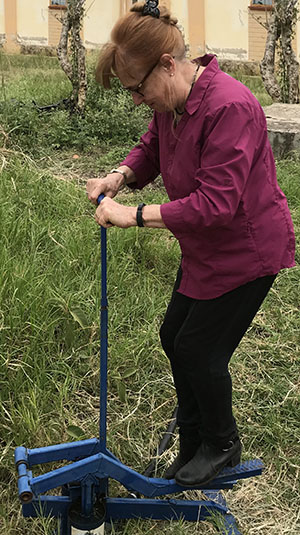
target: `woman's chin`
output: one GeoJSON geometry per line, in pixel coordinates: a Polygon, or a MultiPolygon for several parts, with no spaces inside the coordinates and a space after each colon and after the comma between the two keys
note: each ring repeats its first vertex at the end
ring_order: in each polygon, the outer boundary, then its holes
{"type": "Polygon", "coordinates": [[[172,111],[166,104],[154,102],[152,102],[148,104],[149,107],[155,111],[162,113],[165,112],[172,111]]]}

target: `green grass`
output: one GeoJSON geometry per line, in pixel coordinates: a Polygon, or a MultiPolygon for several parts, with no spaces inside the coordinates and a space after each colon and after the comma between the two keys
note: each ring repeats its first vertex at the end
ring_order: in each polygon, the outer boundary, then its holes
{"type": "Polygon", "coordinates": [[[65,150],[84,151],[88,153],[95,147],[103,146],[107,147],[133,144],[137,142],[150,118],[149,109],[145,106],[135,107],[130,94],[122,90],[117,80],[114,81],[112,90],[106,91],[95,83],[94,75],[96,56],[91,54],[88,58],[87,67],[88,88],[85,112],[82,116],[70,115],[69,110],[64,107],[63,100],[67,100],[71,93],[71,84],[61,69],[56,59],[51,57],[47,58],[25,56],[23,65],[20,59],[15,60],[13,56],[0,55],[0,145],[5,144],[6,148],[13,148],[17,147],[36,158],[47,157],[55,151],[65,150]],[[40,107],[58,104],[59,108],[55,112],[39,111],[40,107]],[[45,68],[41,60],[45,59],[45,68]]]}
{"type": "MultiPolygon", "coordinates": [[[[73,439],[70,425],[80,427],[83,439],[98,435],[98,323],[100,266],[99,232],[93,220],[93,209],[88,205],[82,189],[73,183],[56,180],[38,171],[30,162],[17,158],[10,160],[1,176],[1,263],[1,408],[0,425],[3,448],[1,473],[3,505],[0,518],[5,534],[21,534],[31,522],[18,516],[19,509],[12,456],[14,446],[24,444],[30,448],[73,439]]],[[[175,403],[175,395],[168,363],[159,345],[158,331],[171,290],[179,256],[178,246],[167,231],[111,229],[108,233],[109,355],[109,382],[108,441],[113,452],[138,471],[146,466],[153,453],[175,403]]],[[[297,407],[297,386],[299,355],[299,267],[282,273],[233,359],[232,368],[236,414],[243,439],[245,458],[262,457],[267,465],[266,473],[257,483],[245,482],[229,493],[230,506],[245,529],[248,525],[245,510],[259,533],[275,533],[283,511],[289,510],[290,535],[296,535],[294,528],[299,490],[296,484],[299,456],[299,431],[297,407]],[[261,517],[268,520],[269,531],[260,531],[261,517]],[[256,499],[259,505],[253,509],[247,501],[256,499]]],[[[300,166],[294,162],[279,163],[279,173],[283,187],[292,200],[291,209],[299,233],[299,184],[289,178],[300,166]]],[[[191,527],[186,523],[176,524],[151,523],[153,533],[212,533],[210,525],[191,527]]],[[[163,192],[149,188],[143,193],[122,195],[123,203],[137,204],[142,197],[147,202],[163,202],[163,192]]],[[[144,533],[151,522],[128,522],[127,533],[144,533]]],[[[169,461],[176,449],[174,444],[158,464],[158,473],[169,461]]],[[[33,521],[36,530],[42,529],[37,521],[33,521]]]]}
{"type": "Polygon", "coordinates": [[[266,91],[263,84],[262,80],[260,76],[250,76],[242,74],[232,75],[236,78],[249,88],[259,101],[262,106],[272,105],[272,100],[266,91]]]}
{"type": "Polygon", "coordinates": [[[0,70],[1,74],[0,83],[0,101],[12,99],[29,102],[33,99],[38,101],[40,105],[53,103],[65,98],[71,90],[71,85],[59,65],[57,58],[53,57],[32,56],[10,55],[5,55],[0,52],[0,70]]]}
{"type": "MultiPolygon", "coordinates": [[[[98,436],[99,309],[100,305],[100,232],[93,219],[94,208],[87,202],[84,186],[86,176],[107,170],[117,163],[128,147],[120,144],[79,154],[79,160],[72,160],[74,149],[67,146],[63,151],[52,149],[36,158],[16,146],[2,143],[0,151],[0,393],[0,533],[7,535],[50,535],[53,523],[46,519],[25,520],[21,515],[13,457],[14,448],[23,444],[30,448],[73,440],[75,435],[84,438],[98,436]]],[[[242,482],[225,494],[230,508],[236,517],[243,535],[297,535],[299,531],[299,354],[300,256],[297,249],[297,267],[281,272],[256,318],[232,359],[231,368],[234,386],[234,407],[243,442],[243,459],[261,457],[267,467],[262,477],[242,482]]],[[[176,402],[169,364],[160,346],[158,332],[170,295],[179,260],[178,244],[166,230],[132,229],[124,230],[112,228],[108,232],[109,364],[108,391],[108,445],[115,455],[137,471],[145,468],[152,457],[176,402]]],[[[132,535],[153,534],[214,534],[216,528],[210,523],[162,522],[138,520],[114,526],[113,533],[132,535]]],[[[296,159],[278,162],[278,178],[289,202],[297,237],[300,233],[300,162],[296,159]]],[[[137,205],[139,201],[160,203],[167,199],[162,188],[150,186],[138,193],[125,192],[120,195],[121,202],[137,205]]],[[[46,58],[47,67],[26,58],[28,76],[38,80],[37,71],[58,75],[51,58],[46,58]]],[[[11,58],[9,90],[12,97],[23,67],[22,60],[11,58]]],[[[173,442],[157,463],[158,476],[176,454],[178,440],[175,436],[173,442]]],[[[40,78],[39,95],[52,78],[40,78]]],[[[111,488],[114,494],[126,495],[126,491],[115,484],[111,488]]],[[[199,499],[199,493],[189,492],[186,496],[199,499]]]]}

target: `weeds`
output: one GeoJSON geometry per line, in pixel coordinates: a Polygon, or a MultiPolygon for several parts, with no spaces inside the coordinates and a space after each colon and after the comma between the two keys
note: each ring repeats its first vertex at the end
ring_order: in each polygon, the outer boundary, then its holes
{"type": "MultiPolygon", "coordinates": [[[[28,67],[22,72],[17,61],[17,73],[15,65],[4,61],[5,56],[1,57],[7,67],[2,74],[2,85],[0,89],[0,112],[2,128],[8,134],[7,147],[11,148],[16,147],[37,156],[47,154],[52,151],[70,148],[81,151],[88,150],[92,147],[106,144],[113,145],[124,143],[136,143],[150,118],[149,112],[146,107],[142,106],[138,108],[133,104],[131,97],[122,90],[119,84],[115,79],[112,90],[106,91],[97,85],[94,79],[94,64],[89,64],[88,75],[88,87],[86,107],[84,115],[72,115],[61,105],[61,109],[51,112],[39,112],[33,101],[41,106],[53,104],[65,99],[70,95],[71,87],[69,82],[53,58],[47,58],[45,65],[49,63],[48,68],[43,68],[40,58],[35,58],[40,68],[28,67]]],[[[25,64],[29,61],[26,57],[25,64]]]]}

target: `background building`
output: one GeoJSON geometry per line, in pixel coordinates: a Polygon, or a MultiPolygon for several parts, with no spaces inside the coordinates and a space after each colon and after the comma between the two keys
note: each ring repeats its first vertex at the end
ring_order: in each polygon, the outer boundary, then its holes
{"type": "MultiPolygon", "coordinates": [[[[160,0],[165,3],[178,18],[180,23],[183,28],[186,41],[190,48],[190,54],[194,57],[209,52],[217,54],[220,59],[251,61],[260,61],[263,55],[266,37],[266,31],[260,22],[265,22],[272,8],[272,0],[205,0],[160,0]]],[[[58,43],[61,26],[60,20],[66,8],[67,0],[0,0],[0,45],[8,52],[15,52],[20,51],[25,47],[55,47],[58,43]]],[[[119,16],[125,13],[136,0],[86,0],[86,13],[82,35],[87,49],[98,48],[109,39],[110,29],[119,16]]],[[[300,58],[300,22],[298,22],[294,44],[298,59],[300,58]]]]}

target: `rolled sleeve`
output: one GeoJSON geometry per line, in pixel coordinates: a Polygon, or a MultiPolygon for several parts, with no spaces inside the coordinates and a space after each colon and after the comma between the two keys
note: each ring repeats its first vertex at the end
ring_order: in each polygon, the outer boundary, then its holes
{"type": "Polygon", "coordinates": [[[161,215],[166,226],[176,235],[193,231],[197,228],[218,227],[228,224],[236,214],[246,182],[248,179],[259,134],[258,127],[255,123],[251,109],[246,105],[231,103],[216,111],[207,124],[206,136],[201,159],[201,166],[197,170],[195,176],[196,189],[189,196],[161,205],[161,215]]]}

